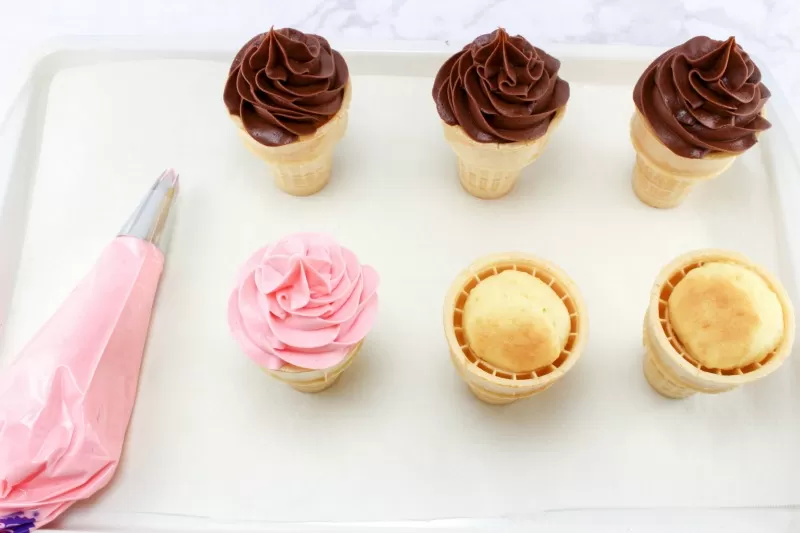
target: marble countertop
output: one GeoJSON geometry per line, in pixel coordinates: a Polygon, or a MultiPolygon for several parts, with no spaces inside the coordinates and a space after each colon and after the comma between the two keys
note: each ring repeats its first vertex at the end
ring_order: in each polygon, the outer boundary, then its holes
{"type": "MultiPolygon", "coordinates": [[[[431,40],[460,44],[500,26],[523,35],[543,49],[550,43],[623,43],[669,47],[700,33],[723,39],[734,34],[742,46],[772,72],[787,98],[800,92],[800,3],[796,0],[560,0],[549,2],[521,0],[173,0],[34,0],[6,6],[0,21],[0,114],[8,106],[13,90],[10,84],[24,67],[33,51],[44,41],[53,37],[69,35],[126,35],[163,36],[241,35],[243,40],[271,26],[290,26],[324,35],[334,42],[339,37],[360,41],[431,40]]],[[[795,115],[800,116],[799,102],[793,104],[795,115]]]]}

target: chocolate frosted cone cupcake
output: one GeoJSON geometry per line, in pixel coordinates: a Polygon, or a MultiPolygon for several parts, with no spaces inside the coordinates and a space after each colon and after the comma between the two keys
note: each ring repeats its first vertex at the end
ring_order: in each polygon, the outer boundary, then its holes
{"type": "Polygon", "coordinates": [[[570,93],[568,83],[558,76],[560,62],[520,36],[510,36],[503,28],[479,37],[445,62],[439,71],[434,82],[433,95],[444,129],[445,138],[457,155],[460,180],[464,188],[476,197],[489,199],[502,197],[513,188],[522,170],[538,158],[546,146],[550,136],[562,118],[570,93]]]}
{"type": "Polygon", "coordinates": [[[656,281],[645,318],[644,339],[646,350],[643,374],[656,391],[669,398],[685,398],[697,392],[720,393],[764,377],[777,369],[790,354],[794,339],[795,322],[793,308],[785,290],[777,279],[742,255],[720,250],[699,250],[679,257],[663,269],[656,281]]]}
{"type": "Polygon", "coordinates": [[[580,291],[568,276],[553,264],[532,256],[516,253],[506,253],[480,258],[455,279],[446,297],[444,308],[444,327],[453,365],[474,394],[482,401],[493,404],[507,404],[545,390],[562,377],[575,365],[583,350],[588,336],[588,317],[580,291]]]}
{"type": "Polygon", "coordinates": [[[696,37],[660,55],[643,73],[634,89],[635,112],[631,122],[631,139],[637,154],[633,175],[633,189],[642,202],[654,207],[669,208],[679,205],[696,183],[714,178],[729,168],[737,157],[755,144],[759,133],[769,128],[771,124],[763,117],[763,109],[770,93],[762,82],[759,69],[731,36],[726,42],[703,37],[696,37]]]}
{"type": "Polygon", "coordinates": [[[251,39],[234,58],[224,92],[224,101],[232,119],[238,127],[246,147],[270,166],[278,187],[291,195],[304,196],[316,193],[327,184],[331,176],[333,152],[336,144],[344,135],[347,124],[347,112],[351,93],[348,68],[341,54],[332,49],[324,38],[292,29],[272,29],[251,39]]]}

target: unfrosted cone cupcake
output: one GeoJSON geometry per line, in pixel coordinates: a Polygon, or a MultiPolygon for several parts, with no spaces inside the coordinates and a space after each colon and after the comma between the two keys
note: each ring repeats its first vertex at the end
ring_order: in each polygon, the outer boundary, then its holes
{"type": "Polygon", "coordinates": [[[303,392],[318,392],[331,386],[352,363],[375,320],[378,306],[377,292],[378,275],[371,267],[361,265],[353,252],[339,245],[329,236],[317,234],[297,234],[286,237],[256,252],[242,267],[228,304],[228,320],[231,331],[245,353],[269,374],[303,392]]]}
{"type": "Polygon", "coordinates": [[[795,332],[795,322],[792,304],[782,285],[764,269],[740,254],[721,250],[700,250],[680,256],[661,271],[654,286],[644,325],[644,344],[646,349],[644,372],[646,379],[657,392],[669,398],[684,398],[696,393],[721,393],[764,377],[776,370],[791,353],[795,332]]]}
{"type": "Polygon", "coordinates": [[[541,155],[557,125],[563,117],[570,92],[568,83],[558,76],[560,62],[520,36],[510,36],[503,28],[481,36],[445,62],[437,74],[433,89],[433,97],[443,124],[445,138],[457,155],[459,176],[462,186],[476,197],[490,199],[502,197],[512,190],[523,170],[541,155]]]}
{"type": "Polygon", "coordinates": [[[695,184],[717,177],[730,167],[736,158],[756,143],[758,134],[771,126],[763,115],[763,108],[771,93],[761,81],[761,72],[732,36],[726,41],[718,41],[705,37],[696,37],[660,55],[643,73],[634,88],[634,101],[637,109],[631,121],[631,139],[637,155],[632,178],[633,190],[640,200],[655,208],[671,208],[680,204],[695,184]]]}
{"type": "Polygon", "coordinates": [[[335,147],[346,131],[351,90],[348,68],[341,54],[332,49],[324,38],[290,29],[272,30],[254,37],[239,52],[232,63],[224,94],[224,100],[232,119],[237,126],[247,148],[269,165],[279,189],[296,196],[306,196],[318,192],[329,182],[332,172],[333,154],[335,147]]]}
{"type": "Polygon", "coordinates": [[[531,396],[548,388],[574,366],[583,351],[588,333],[588,318],[580,291],[568,276],[555,265],[530,255],[515,253],[506,253],[481,257],[455,279],[448,292],[444,306],[444,327],[452,361],[457,371],[477,398],[491,404],[506,404],[531,396]]]}

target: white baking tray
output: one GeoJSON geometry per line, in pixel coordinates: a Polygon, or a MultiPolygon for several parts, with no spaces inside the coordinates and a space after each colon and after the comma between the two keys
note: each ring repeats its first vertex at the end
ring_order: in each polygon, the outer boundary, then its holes
{"type": "Polygon", "coordinates": [[[222,43],[164,43],[87,39],[58,44],[36,64],[4,126],[0,147],[2,359],[11,359],[83,274],[152,181],[166,166],[178,168],[183,182],[168,261],[154,318],[123,462],[109,488],[93,500],[74,507],[55,527],[70,531],[316,530],[376,531],[502,529],[629,531],[788,531],[797,526],[800,491],[800,358],[794,357],[768,379],[726,394],[672,402],[653,393],[642,376],[641,322],[652,283],[660,268],[677,254],[699,247],[732,248],[764,264],[785,282],[797,303],[797,203],[800,199],[796,125],[776,86],[769,113],[775,127],[722,178],[698,187],[680,208],[663,212],[642,205],[629,184],[634,155],[628,139],[632,84],[658,51],[616,47],[550,47],[572,89],[568,112],[547,151],[506,199],[477,200],[461,190],[430,94],[433,74],[455,47],[411,45],[404,52],[358,51],[347,53],[354,89],[348,133],[338,149],[333,183],[312,198],[292,198],[275,189],[265,167],[245,150],[227,116],[221,95],[230,60],[244,36],[222,43]],[[333,390],[305,396],[262,374],[231,340],[226,323],[226,301],[238,265],[257,247],[292,231],[329,231],[381,273],[381,312],[360,359],[333,390]],[[442,299],[453,277],[477,256],[508,249],[531,252],[560,264],[582,288],[590,314],[589,344],[581,360],[565,379],[540,396],[505,407],[491,407],[474,399],[451,366],[441,324],[442,299]]]}

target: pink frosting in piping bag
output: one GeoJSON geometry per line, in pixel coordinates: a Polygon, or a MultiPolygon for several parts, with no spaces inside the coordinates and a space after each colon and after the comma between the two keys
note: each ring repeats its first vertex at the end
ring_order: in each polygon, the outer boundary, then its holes
{"type": "Polygon", "coordinates": [[[9,367],[0,373],[0,532],[25,533],[49,523],[77,501],[91,497],[111,480],[118,465],[136,395],[139,372],[157,290],[164,264],[164,255],[158,247],[171,207],[179,189],[179,175],[170,168],[157,179],[116,237],[104,250],[91,271],[75,288],[56,312],[35,335],[9,367]]]}
{"type": "Polygon", "coordinates": [[[228,321],[233,334],[247,355],[261,366],[274,370],[288,364],[307,369],[324,369],[334,366],[343,360],[351,348],[362,340],[373,326],[378,310],[377,290],[379,279],[374,269],[361,265],[353,252],[339,245],[330,236],[319,234],[297,234],[286,237],[256,252],[242,267],[228,304],[228,321]]]}
{"type": "Polygon", "coordinates": [[[93,270],[74,290],[59,310],[30,342],[2,375],[0,393],[3,403],[0,407],[0,532],[13,521],[27,515],[38,528],[47,523],[75,502],[91,495],[110,481],[118,464],[136,393],[140,366],[154,300],[164,261],[163,253],[152,244],[133,237],[118,237],[107,246],[93,270]]]}

